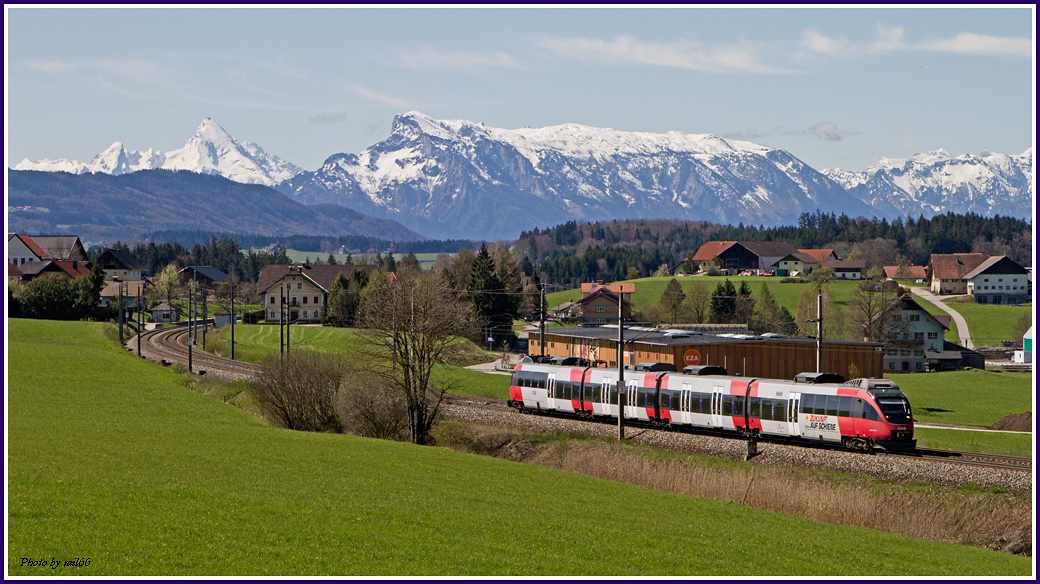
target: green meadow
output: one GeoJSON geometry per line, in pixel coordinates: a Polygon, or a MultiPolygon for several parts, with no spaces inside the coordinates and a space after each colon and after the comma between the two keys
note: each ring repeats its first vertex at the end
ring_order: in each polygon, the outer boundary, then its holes
{"type": "Polygon", "coordinates": [[[912,407],[914,419],[921,423],[987,427],[1008,415],[1032,411],[1034,394],[1032,374],[967,369],[969,370],[928,373],[900,374],[886,374],[887,378],[892,379],[908,397],[912,407]]]}
{"type": "Polygon", "coordinates": [[[559,471],[441,449],[337,435],[295,432],[274,428],[235,407],[187,389],[181,375],[136,358],[107,339],[102,324],[8,320],[8,575],[13,576],[321,576],[655,576],[667,575],[758,576],[1029,576],[1032,559],[966,546],[915,540],[864,529],[835,526],[729,503],[678,496],[559,471]]]}

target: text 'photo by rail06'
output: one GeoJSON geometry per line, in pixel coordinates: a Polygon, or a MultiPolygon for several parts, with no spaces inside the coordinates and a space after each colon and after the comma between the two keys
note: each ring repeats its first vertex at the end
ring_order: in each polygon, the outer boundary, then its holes
{"type": "MultiPolygon", "coordinates": [[[[886,379],[855,379],[845,382],[841,375],[805,373],[791,381],[727,376],[725,368],[712,366],[691,366],[678,373],[671,364],[643,363],[626,373],[623,388],[624,420],[672,428],[732,432],[735,437],[788,439],[808,443],[826,443],[859,450],[915,450],[913,419],[909,401],[895,383],[886,379]]],[[[560,364],[542,364],[526,358],[513,369],[509,404],[520,412],[614,420],[619,416],[617,370],[593,367],[577,358],[553,360],[560,364]]]]}

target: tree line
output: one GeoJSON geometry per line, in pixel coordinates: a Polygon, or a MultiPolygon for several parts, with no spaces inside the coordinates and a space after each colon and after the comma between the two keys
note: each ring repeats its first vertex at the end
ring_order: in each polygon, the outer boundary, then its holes
{"type": "Polygon", "coordinates": [[[865,259],[869,269],[886,265],[927,265],[931,254],[978,252],[993,255],[1006,255],[1021,265],[1032,265],[1032,231],[1029,223],[1010,217],[985,217],[972,213],[963,215],[948,213],[928,218],[867,219],[817,212],[800,214],[797,226],[766,227],[720,225],[704,221],[662,220],[619,220],[591,223],[572,221],[544,230],[523,231],[513,246],[515,253],[524,258],[525,273],[539,272],[549,282],[567,287],[577,281],[601,280],[610,281],[651,275],[665,265],[676,267],[708,241],[785,241],[797,249],[832,248],[841,259],[865,259]]]}

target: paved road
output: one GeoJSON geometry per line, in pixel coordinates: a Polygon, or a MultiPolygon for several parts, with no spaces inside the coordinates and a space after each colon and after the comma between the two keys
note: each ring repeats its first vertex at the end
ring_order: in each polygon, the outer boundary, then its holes
{"type": "Polygon", "coordinates": [[[931,293],[928,288],[916,287],[910,288],[912,293],[933,304],[951,316],[957,327],[959,337],[959,344],[970,349],[974,348],[971,339],[970,331],[966,322],[960,314],[952,309],[946,306],[941,297],[931,293]]]}

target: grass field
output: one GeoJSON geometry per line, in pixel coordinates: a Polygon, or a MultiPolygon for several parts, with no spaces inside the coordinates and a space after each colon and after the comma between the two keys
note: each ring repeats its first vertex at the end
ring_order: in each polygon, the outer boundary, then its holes
{"type": "MultiPolygon", "coordinates": [[[[287,249],[286,253],[292,262],[303,262],[308,259],[311,263],[316,263],[319,259],[326,262],[330,254],[326,253],[301,251],[297,250],[287,249]]],[[[430,269],[436,261],[439,253],[416,253],[416,257],[423,268],[430,269]]],[[[348,255],[351,255],[354,262],[358,264],[362,257],[374,256],[376,254],[341,254],[336,253],[331,254],[340,265],[346,262],[348,255]]],[[[400,261],[408,253],[393,253],[395,261],[400,261]]],[[[449,253],[448,255],[454,257],[458,253],[449,253]]]]}
{"type": "Polygon", "coordinates": [[[469,576],[534,575],[689,575],[1028,576],[1032,559],[971,547],[921,541],[863,529],[836,526],[722,502],[672,495],[555,470],[439,449],[337,435],[293,432],[267,426],[241,410],[183,388],[176,374],[136,358],[105,339],[101,324],[8,320],[8,572],[9,576],[306,575],[469,576]],[[49,562],[89,558],[89,565],[50,567],[49,562]],[[25,566],[23,560],[47,560],[47,566],[25,566]],[[642,520],[649,513],[668,521],[642,520]]]}
{"type": "Polygon", "coordinates": [[[1031,374],[972,370],[913,374],[889,374],[885,376],[896,382],[910,400],[914,417],[918,422],[983,427],[989,426],[1008,415],[1032,411],[1034,395],[1033,381],[1031,374]]]}
{"type": "Polygon", "coordinates": [[[1021,343],[1021,339],[1012,339],[1011,332],[1017,320],[1024,314],[1032,314],[1032,305],[1020,306],[990,305],[954,301],[944,303],[965,318],[974,346],[978,347],[987,346],[999,346],[1003,340],[1015,340],[1021,343]]]}
{"type": "Polygon", "coordinates": [[[1020,434],[989,432],[979,432],[926,428],[915,428],[915,436],[919,448],[935,448],[962,451],[1025,457],[1033,457],[1034,447],[1032,434],[1020,434]]]}
{"type": "MultiPolygon", "coordinates": [[[[451,393],[507,399],[509,395],[509,376],[491,375],[465,369],[465,366],[494,361],[501,356],[497,353],[485,351],[466,341],[459,341],[458,350],[451,355],[451,363],[437,366],[435,379],[449,385],[451,393]]],[[[290,351],[309,350],[349,354],[363,346],[364,342],[353,329],[333,327],[309,326],[293,326],[290,333],[290,351]]],[[[235,359],[258,363],[278,353],[280,340],[278,325],[257,324],[235,326],[235,359]]],[[[230,356],[230,329],[225,327],[211,332],[207,335],[207,349],[214,349],[224,356],[230,356]]]]}

